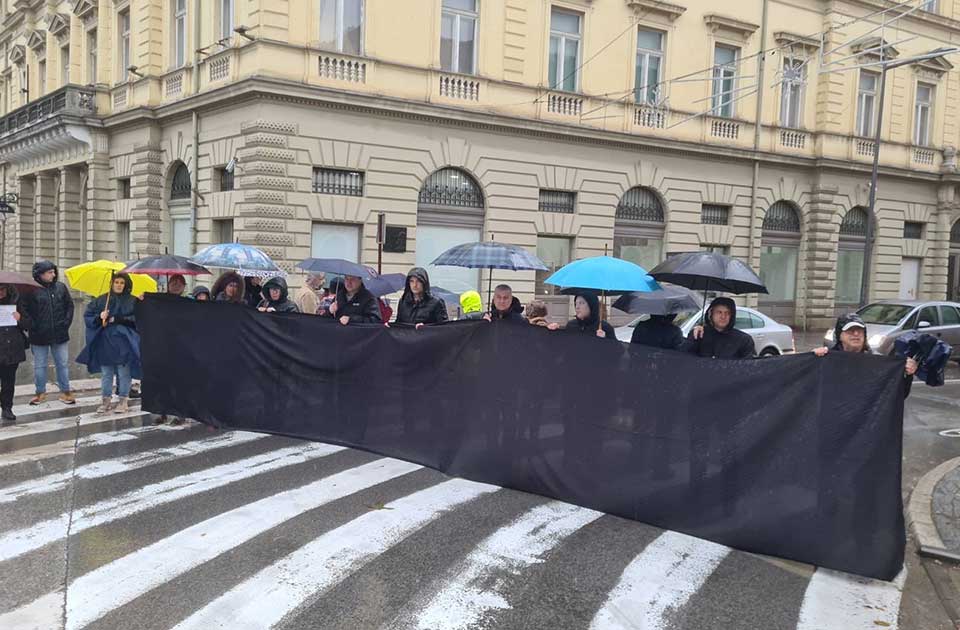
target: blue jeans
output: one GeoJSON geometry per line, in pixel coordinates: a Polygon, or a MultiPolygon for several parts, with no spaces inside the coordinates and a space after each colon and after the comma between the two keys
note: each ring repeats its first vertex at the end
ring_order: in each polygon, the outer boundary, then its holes
{"type": "Polygon", "coordinates": [[[68,343],[49,345],[30,345],[34,360],[35,384],[37,394],[46,393],[48,357],[52,353],[56,369],[57,382],[61,392],[70,392],[70,386],[68,368],[68,343]]]}
{"type": "Polygon", "coordinates": [[[116,366],[106,365],[102,365],[101,389],[102,397],[106,398],[112,397],[113,389],[114,376],[116,376],[118,384],[118,395],[123,398],[129,397],[131,386],[131,369],[129,365],[120,365],[116,366]]]}

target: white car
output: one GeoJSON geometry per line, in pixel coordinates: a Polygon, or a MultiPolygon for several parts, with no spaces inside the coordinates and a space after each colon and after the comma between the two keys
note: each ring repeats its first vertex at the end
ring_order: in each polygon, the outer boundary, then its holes
{"type": "MultiPolygon", "coordinates": [[[[750,335],[753,339],[758,356],[763,357],[775,356],[795,352],[795,342],[792,329],[753,309],[737,305],[736,328],[750,335]]],[[[695,313],[679,314],[674,322],[680,327],[685,338],[695,325],[700,323],[701,319],[699,311],[695,313]]],[[[629,343],[635,326],[649,316],[642,315],[629,323],[615,329],[618,340],[629,343]]]]}

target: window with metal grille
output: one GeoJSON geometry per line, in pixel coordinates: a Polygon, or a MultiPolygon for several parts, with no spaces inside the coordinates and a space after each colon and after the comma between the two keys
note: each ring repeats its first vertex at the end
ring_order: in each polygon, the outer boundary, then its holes
{"type": "Polygon", "coordinates": [[[225,168],[216,168],[216,178],[219,183],[218,191],[229,191],[234,190],[235,183],[234,176],[234,172],[227,171],[225,168]]]}
{"type": "Polygon", "coordinates": [[[701,212],[701,223],[712,225],[728,225],[729,221],[729,206],[710,204],[703,204],[701,212]]]}
{"type": "Polygon", "coordinates": [[[762,228],[763,232],[777,232],[800,233],[800,222],[798,214],[791,203],[784,201],[777,201],[770,207],[765,216],[763,221],[762,228]]]}
{"type": "Polygon", "coordinates": [[[360,171],[355,171],[315,167],[313,173],[313,192],[317,193],[353,196],[363,196],[364,173],[360,171]]]}
{"type": "Polygon", "coordinates": [[[960,219],[954,223],[951,229],[950,236],[950,242],[956,244],[960,244],[960,219]]]}
{"type": "Polygon", "coordinates": [[[903,238],[908,239],[922,239],[923,229],[923,224],[920,222],[905,222],[904,225],[903,238]]]}
{"type": "Polygon", "coordinates": [[[426,205],[478,208],[483,208],[483,196],[478,184],[465,172],[455,168],[445,168],[435,172],[428,177],[419,193],[419,202],[426,205]]]}
{"type": "Polygon", "coordinates": [[[651,189],[643,187],[634,187],[627,191],[620,200],[616,209],[616,220],[639,221],[664,223],[664,213],[662,205],[658,197],[651,189]]]}
{"type": "Polygon", "coordinates": [[[191,192],[191,188],[190,173],[185,164],[180,163],[174,173],[173,180],[171,186],[170,200],[186,200],[190,198],[191,192]]]}
{"type": "Polygon", "coordinates": [[[567,213],[574,213],[575,209],[575,193],[567,191],[551,190],[540,189],[539,194],[539,212],[567,213]]]}
{"type": "Polygon", "coordinates": [[[845,215],[840,228],[840,234],[846,236],[865,237],[867,228],[867,213],[863,208],[858,206],[850,209],[845,215]]]}

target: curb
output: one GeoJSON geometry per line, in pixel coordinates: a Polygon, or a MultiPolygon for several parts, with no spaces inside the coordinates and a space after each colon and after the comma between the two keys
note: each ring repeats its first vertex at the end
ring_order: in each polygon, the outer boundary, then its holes
{"type": "MultiPolygon", "coordinates": [[[[95,412],[100,403],[100,398],[95,401],[86,401],[80,398],[75,405],[66,405],[55,400],[49,401],[45,405],[53,404],[53,408],[42,408],[25,411],[15,408],[20,412],[15,422],[0,424],[0,428],[7,426],[28,424],[34,422],[85,415],[95,412]]],[[[140,411],[140,404],[139,399],[133,399],[130,404],[131,411],[140,411]]]]}
{"type": "Polygon", "coordinates": [[[918,554],[955,562],[960,561],[960,554],[947,550],[933,520],[932,501],[932,494],[938,482],[948,473],[960,466],[960,457],[944,462],[924,475],[919,481],[911,493],[907,511],[907,524],[915,534],[918,544],[918,554]]]}

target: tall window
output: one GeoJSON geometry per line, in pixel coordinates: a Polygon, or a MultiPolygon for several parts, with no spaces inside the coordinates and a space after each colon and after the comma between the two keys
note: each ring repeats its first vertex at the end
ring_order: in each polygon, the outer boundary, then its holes
{"type": "Polygon", "coordinates": [[[768,210],[762,223],[762,244],[760,260],[760,276],[768,290],[768,295],[760,300],[767,302],[791,302],[795,300],[798,258],[801,236],[800,218],[794,206],[788,202],[782,200],[774,203],[768,210]]]}
{"type": "Polygon", "coordinates": [[[806,78],[806,68],[802,60],[791,58],[784,58],[783,65],[783,79],[781,91],[780,122],[782,127],[793,128],[800,128],[802,124],[802,100],[803,88],[806,78]]]}
{"type": "Polygon", "coordinates": [[[353,262],[360,262],[360,247],[361,227],[356,225],[314,222],[312,226],[311,239],[311,256],[321,258],[338,258],[353,262]]]}
{"type": "Polygon", "coordinates": [[[840,228],[840,239],[838,248],[836,294],[836,304],[854,304],[859,302],[862,283],[862,277],[866,239],[865,239],[868,217],[866,210],[861,207],[853,207],[845,215],[840,228]]]}
{"type": "Polygon", "coordinates": [[[183,66],[186,61],[187,36],[186,23],[186,0],[174,0],[173,4],[174,8],[173,22],[174,26],[174,55],[173,53],[174,67],[178,68],[183,66]]]}
{"type": "Polygon", "coordinates": [[[363,16],[363,0],[321,0],[320,7],[320,47],[358,56],[362,54],[363,16]]]}
{"type": "Polygon", "coordinates": [[[129,222],[117,222],[117,251],[119,260],[125,262],[131,260],[131,234],[129,222]]]}
{"type": "Polygon", "coordinates": [[[70,50],[69,46],[65,46],[60,49],[61,73],[61,85],[67,85],[70,81],[70,50]]]}
{"type": "Polygon", "coordinates": [[[97,83],[97,30],[93,29],[87,33],[87,82],[93,84],[97,83]]]}
{"type": "Polygon", "coordinates": [[[120,12],[118,16],[119,54],[120,66],[118,74],[118,79],[121,83],[126,80],[131,61],[130,19],[129,9],[120,12]]]}
{"type": "Polygon", "coordinates": [[[655,104],[659,101],[660,83],[663,64],[663,47],[664,33],[640,28],[638,32],[637,57],[635,76],[635,99],[637,103],[655,104]]]}
{"type": "Polygon", "coordinates": [[[551,89],[558,89],[572,92],[577,90],[578,84],[581,31],[581,14],[574,13],[552,8],[551,15],[550,47],[549,58],[549,81],[551,89]]]}
{"type": "Polygon", "coordinates": [[[42,96],[46,92],[47,71],[46,60],[42,60],[38,62],[38,84],[37,95],[42,96]]]}
{"type": "Polygon", "coordinates": [[[924,0],[921,4],[920,8],[926,11],[935,13],[938,12],[938,0],[924,0]]]}
{"type": "Polygon", "coordinates": [[[478,19],[477,0],[443,0],[443,5],[441,21],[441,40],[440,45],[442,70],[467,74],[475,73],[476,40],[478,19]]]}
{"type": "Polygon", "coordinates": [[[736,78],[737,66],[740,52],[738,48],[717,44],[715,48],[715,62],[713,72],[712,110],[715,115],[725,117],[732,117],[734,113],[734,92],[736,84],[736,78]]]}
{"type": "Polygon", "coordinates": [[[230,219],[218,219],[212,220],[211,235],[211,243],[234,243],[234,221],[231,217],[230,219]]]}
{"type": "Polygon", "coordinates": [[[875,132],[874,124],[877,93],[879,82],[878,74],[861,70],[859,79],[856,128],[856,134],[865,137],[873,136],[875,132]]]}
{"type": "Polygon", "coordinates": [[[651,189],[643,187],[635,187],[628,190],[621,199],[616,209],[613,253],[615,257],[633,262],[648,270],[661,263],[665,214],[663,206],[655,192],[651,189]]]}
{"type": "Polygon", "coordinates": [[[560,295],[560,287],[544,283],[546,279],[559,269],[569,263],[571,258],[571,239],[566,237],[544,236],[537,236],[537,255],[548,267],[548,271],[536,271],[535,278],[535,292],[538,297],[548,295],[560,295]]]}
{"type": "Polygon", "coordinates": [[[226,39],[233,37],[234,19],[234,0],[221,0],[221,12],[220,16],[221,30],[221,38],[226,39]]]}
{"type": "Polygon", "coordinates": [[[917,86],[914,119],[914,144],[921,146],[929,145],[934,89],[933,85],[918,82],[917,86]]]}

